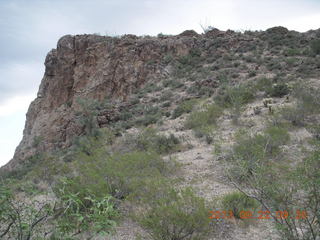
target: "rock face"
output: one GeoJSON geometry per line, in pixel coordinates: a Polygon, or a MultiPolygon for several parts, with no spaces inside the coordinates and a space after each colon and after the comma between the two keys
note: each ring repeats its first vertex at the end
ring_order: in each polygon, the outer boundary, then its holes
{"type": "MultiPolygon", "coordinates": [[[[12,169],[20,162],[32,155],[37,151],[48,151],[61,148],[69,145],[74,136],[82,134],[83,130],[77,123],[75,116],[78,107],[77,98],[89,98],[101,100],[107,97],[125,102],[128,96],[136,89],[143,85],[148,81],[155,81],[164,74],[168,74],[164,70],[165,66],[161,62],[164,56],[170,54],[177,56],[186,55],[195,45],[197,40],[187,36],[180,36],[160,39],[152,37],[137,37],[133,35],[125,35],[120,38],[116,38],[93,35],[66,35],[59,40],[56,49],[52,49],[47,55],[45,61],[45,73],[38,91],[37,97],[31,104],[27,112],[25,128],[23,134],[23,139],[17,148],[13,159],[4,167],[12,169]],[[35,146],[36,138],[41,139],[41,144],[35,146]]],[[[102,112],[100,119],[105,119],[102,112]]]]}
{"type": "MultiPolygon", "coordinates": [[[[191,50],[195,49],[200,50],[202,57],[211,57],[231,50],[241,52],[245,49],[256,44],[264,44],[263,39],[272,34],[289,34],[285,28],[273,28],[268,32],[245,34],[232,31],[221,31],[216,29],[200,35],[190,29],[177,36],[139,37],[132,35],[125,35],[120,38],[94,35],[66,35],[58,41],[57,48],[50,51],[45,60],[45,73],[40,86],[37,97],[31,104],[29,108],[22,141],[17,148],[13,159],[3,169],[13,169],[26,158],[38,151],[49,151],[63,148],[69,146],[75,136],[81,135],[84,130],[77,120],[76,113],[79,108],[78,99],[88,98],[102,100],[106,98],[125,103],[132,92],[149,82],[155,82],[164,77],[170,75],[170,65],[163,60],[168,56],[176,58],[188,55],[191,50]],[[37,140],[41,139],[40,144],[36,144],[37,140]]],[[[104,125],[108,123],[110,112],[102,111],[98,116],[99,125],[104,125]]]]}

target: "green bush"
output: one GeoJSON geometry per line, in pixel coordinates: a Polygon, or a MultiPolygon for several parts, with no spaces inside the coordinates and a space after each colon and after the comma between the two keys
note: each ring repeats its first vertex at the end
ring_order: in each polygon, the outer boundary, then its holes
{"type": "Polygon", "coordinates": [[[145,107],[141,106],[141,109],[136,109],[137,111],[141,111],[142,117],[138,118],[135,120],[135,124],[142,126],[148,126],[148,125],[157,123],[161,118],[163,114],[163,113],[162,109],[157,106],[150,106],[146,105],[145,107]]]}
{"type": "Polygon", "coordinates": [[[264,131],[264,132],[268,139],[268,143],[266,151],[267,151],[271,154],[274,154],[278,152],[279,148],[279,146],[286,144],[290,139],[290,136],[287,130],[287,129],[279,127],[273,126],[269,127],[264,131]]]}
{"type": "Polygon", "coordinates": [[[80,192],[75,191],[74,187],[75,183],[69,180],[63,179],[62,182],[61,187],[58,191],[57,194],[60,199],[59,206],[59,210],[54,214],[59,217],[56,222],[58,231],[56,231],[55,236],[70,236],[70,237],[83,232],[89,232],[93,235],[101,234],[105,235],[111,233],[114,229],[117,217],[119,216],[112,201],[112,197],[108,195],[102,197],[98,197],[91,193],[90,189],[84,189],[81,191],[85,191],[85,195],[80,194],[80,192]]]}
{"type": "Polygon", "coordinates": [[[21,165],[17,166],[12,170],[4,172],[1,172],[1,177],[5,179],[7,178],[21,180],[26,177],[26,175],[30,172],[40,163],[41,163],[46,156],[42,153],[38,153],[29,157],[22,162],[21,165]]]}
{"type": "Polygon", "coordinates": [[[218,93],[218,94],[214,99],[216,103],[222,107],[226,107],[231,109],[232,111],[232,119],[234,124],[238,123],[239,116],[240,117],[243,106],[244,105],[254,100],[255,96],[255,88],[251,86],[247,85],[238,85],[240,86],[230,87],[226,86],[222,87],[218,93]]]}
{"type": "Polygon", "coordinates": [[[210,220],[208,216],[208,211],[204,199],[196,196],[191,189],[186,189],[178,191],[171,188],[166,191],[166,193],[161,198],[157,198],[151,203],[151,207],[147,208],[142,212],[138,218],[139,223],[146,229],[153,239],[160,240],[182,240],[186,239],[191,240],[198,240],[207,239],[211,229],[210,224],[210,220]]]}
{"type": "Polygon", "coordinates": [[[306,115],[304,110],[302,109],[300,109],[296,106],[292,107],[285,107],[280,110],[280,113],[283,118],[284,119],[290,122],[292,125],[297,126],[303,126],[304,124],[305,119],[306,115]]]}
{"type": "Polygon", "coordinates": [[[144,130],[136,135],[130,135],[125,139],[125,143],[124,143],[127,147],[128,150],[148,151],[152,151],[156,152],[160,154],[165,154],[173,152],[179,149],[180,145],[180,143],[179,139],[172,134],[168,136],[162,135],[157,134],[156,130],[152,128],[147,128],[144,130]]]}
{"type": "Polygon", "coordinates": [[[97,117],[99,110],[102,105],[102,104],[95,100],[91,99],[84,99],[78,98],[77,100],[78,106],[79,104],[80,109],[76,114],[78,117],[78,122],[84,127],[86,135],[97,136],[99,135],[97,117]]]}
{"type": "Polygon", "coordinates": [[[180,88],[184,86],[185,85],[181,82],[177,80],[173,79],[169,80],[167,80],[163,81],[163,87],[176,88],[180,88]]]}
{"type": "Polygon", "coordinates": [[[272,79],[266,78],[267,77],[262,77],[258,79],[257,78],[254,89],[255,88],[260,91],[266,91],[273,83],[272,79]]]}
{"type": "Polygon", "coordinates": [[[174,119],[181,116],[182,114],[186,113],[190,113],[194,107],[198,102],[198,100],[196,99],[191,99],[183,102],[174,110],[172,115],[172,119],[174,119]]]}
{"type": "Polygon", "coordinates": [[[236,192],[230,193],[223,196],[222,201],[222,206],[225,211],[232,211],[234,216],[239,219],[240,219],[240,212],[243,211],[254,211],[259,207],[259,203],[254,199],[249,197],[243,193],[238,191],[236,192]]]}
{"type": "Polygon", "coordinates": [[[212,138],[212,131],[216,123],[218,118],[222,115],[223,111],[222,110],[218,105],[214,104],[210,104],[205,106],[203,106],[205,107],[201,110],[193,112],[189,115],[185,123],[185,127],[188,129],[193,129],[197,137],[201,137],[205,136],[207,140],[207,142],[211,142],[212,138]]]}
{"type": "Polygon", "coordinates": [[[298,49],[289,48],[289,49],[284,50],[284,55],[287,56],[294,56],[301,55],[301,51],[298,49]]]}
{"type": "Polygon", "coordinates": [[[213,125],[216,124],[217,119],[221,116],[222,112],[221,108],[215,104],[211,104],[204,106],[203,110],[196,111],[190,114],[185,124],[185,127],[189,129],[194,129],[205,126],[209,125],[213,125]]]}
{"type": "Polygon", "coordinates": [[[81,195],[85,196],[85,189],[89,189],[95,196],[100,197],[109,194],[119,199],[123,199],[136,191],[143,186],[143,182],[147,179],[160,177],[169,173],[170,172],[168,166],[158,154],[154,152],[144,152],[138,151],[121,154],[115,154],[111,155],[100,150],[96,150],[95,153],[89,156],[85,155],[78,155],[77,163],[75,163],[75,169],[79,174],[73,178],[73,189],[81,195]]]}
{"type": "Polygon", "coordinates": [[[311,47],[312,52],[317,55],[318,54],[320,54],[320,41],[319,39],[317,40],[313,40],[310,45],[311,47]]]}
{"type": "Polygon", "coordinates": [[[280,98],[286,95],[290,92],[290,90],[287,84],[283,83],[279,83],[281,84],[275,84],[268,88],[267,89],[266,93],[272,97],[280,97],[280,98]]]}
{"type": "MultiPolygon", "coordinates": [[[[304,240],[308,239],[317,240],[320,236],[320,218],[318,205],[320,201],[319,186],[320,179],[319,168],[319,162],[320,158],[319,145],[315,145],[316,149],[307,153],[308,156],[303,159],[296,160],[291,164],[287,162],[270,162],[261,166],[260,171],[250,177],[249,181],[240,183],[241,187],[243,191],[250,189],[250,194],[259,200],[260,204],[264,206],[265,210],[273,214],[273,218],[275,226],[280,235],[281,239],[294,240],[304,240]],[[276,211],[285,211],[289,214],[287,218],[280,218],[276,211]],[[300,213],[303,211],[307,213],[303,218],[300,213]]],[[[241,171],[241,167],[238,169],[241,171]]]]}
{"type": "Polygon", "coordinates": [[[319,113],[320,111],[320,103],[319,98],[320,100],[320,89],[316,88],[309,87],[305,87],[297,85],[294,90],[294,96],[297,98],[298,102],[298,108],[299,108],[309,114],[319,113]]]}
{"type": "Polygon", "coordinates": [[[290,121],[293,125],[298,126],[302,126],[306,124],[306,121],[307,117],[313,114],[316,114],[320,112],[320,101],[319,103],[320,95],[320,90],[308,87],[303,87],[299,85],[295,87],[293,95],[297,100],[296,105],[295,105],[291,107],[286,107],[281,109],[281,114],[285,120],[286,120],[290,121]]]}
{"type": "Polygon", "coordinates": [[[250,102],[255,99],[254,92],[255,92],[253,88],[249,86],[243,85],[238,85],[240,86],[232,87],[225,87],[220,89],[219,93],[215,98],[216,103],[223,107],[232,107],[236,105],[237,104],[241,105],[246,104],[250,102]]]}
{"type": "Polygon", "coordinates": [[[278,127],[268,127],[263,134],[257,134],[253,136],[249,136],[245,134],[240,134],[236,139],[236,143],[233,147],[233,151],[231,157],[231,159],[237,167],[234,168],[231,172],[233,178],[238,180],[243,181],[251,177],[262,164],[269,162],[271,158],[278,157],[280,146],[286,144],[289,140],[289,135],[286,129],[278,127]]]}
{"type": "Polygon", "coordinates": [[[29,240],[34,239],[44,239],[45,234],[47,230],[45,223],[53,214],[53,208],[52,204],[46,201],[39,201],[34,199],[30,202],[28,202],[23,199],[16,199],[15,194],[9,188],[5,186],[0,183],[0,238],[3,239],[29,240]]]}
{"type": "Polygon", "coordinates": [[[145,116],[136,120],[136,124],[144,126],[148,126],[148,125],[157,123],[160,118],[161,118],[161,114],[148,114],[150,115],[145,115],[145,116]]]}

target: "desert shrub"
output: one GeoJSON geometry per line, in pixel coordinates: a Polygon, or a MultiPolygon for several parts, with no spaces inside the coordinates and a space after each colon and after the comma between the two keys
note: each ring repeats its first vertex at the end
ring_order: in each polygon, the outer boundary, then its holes
{"type": "Polygon", "coordinates": [[[244,105],[254,100],[255,96],[255,91],[253,87],[252,86],[242,85],[238,85],[240,86],[230,87],[226,86],[222,87],[218,93],[218,94],[214,99],[216,103],[222,107],[226,107],[231,109],[232,111],[232,118],[234,123],[236,124],[238,123],[238,119],[240,116],[243,105],[244,105]]]}
{"type": "Polygon", "coordinates": [[[235,192],[231,193],[230,193],[223,196],[221,202],[222,206],[225,211],[232,211],[232,212],[234,216],[235,217],[239,219],[241,218],[240,212],[243,211],[254,211],[259,207],[259,203],[254,199],[249,197],[243,193],[238,191],[235,192]]]}
{"type": "Polygon", "coordinates": [[[35,136],[33,140],[33,142],[32,146],[35,148],[37,148],[43,141],[43,137],[41,136],[35,136]]]}
{"type": "Polygon", "coordinates": [[[302,126],[306,124],[306,121],[307,117],[313,114],[319,113],[320,105],[319,101],[320,97],[320,91],[317,89],[310,88],[306,87],[296,86],[293,95],[296,97],[297,101],[295,105],[291,107],[286,107],[281,109],[281,114],[285,120],[286,120],[290,121],[293,125],[298,126],[302,126]]]}
{"type": "Polygon", "coordinates": [[[136,124],[144,126],[148,126],[148,125],[157,123],[158,121],[161,117],[161,115],[159,114],[148,114],[143,117],[136,120],[136,124]]]}
{"type": "Polygon", "coordinates": [[[157,198],[151,203],[151,207],[145,209],[138,218],[139,223],[146,229],[153,239],[164,240],[181,240],[185,239],[194,240],[206,239],[211,229],[210,224],[210,220],[208,216],[208,208],[206,207],[204,199],[196,196],[191,189],[175,190],[173,188],[169,188],[161,198],[157,198]]]}
{"type": "Polygon", "coordinates": [[[319,142],[315,141],[313,146],[310,151],[305,150],[305,157],[297,161],[289,159],[283,158],[279,162],[273,158],[278,155],[267,146],[271,143],[275,147],[286,143],[289,139],[288,134],[282,129],[271,127],[265,131],[264,135],[257,135],[251,138],[243,134],[239,134],[233,153],[237,153],[234,162],[230,162],[232,171],[229,172],[229,179],[246,195],[257,200],[269,214],[273,221],[282,239],[304,240],[309,239],[317,240],[320,236],[319,219],[319,210],[320,198],[318,185],[320,180],[319,169],[320,158],[319,147],[319,142]],[[248,173],[248,160],[256,158],[259,162],[251,169],[251,173],[247,175],[239,181],[238,176],[244,173],[248,173]]]}
{"type": "Polygon", "coordinates": [[[155,83],[151,82],[147,83],[140,91],[140,93],[144,95],[144,94],[149,93],[156,91],[156,89],[157,87],[155,83]]]}
{"type": "Polygon", "coordinates": [[[22,180],[29,172],[33,170],[35,166],[45,158],[45,154],[43,153],[37,153],[27,158],[18,166],[17,166],[12,170],[4,172],[1,172],[0,178],[1,177],[7,180],[7,178],[12,179],[22,180]]]}
{"type": "Polygon", "coordinates": [[[14,194],[9,188],[1,184],[0,185],[0,238],[4,240],[15,239],[20,240],[43,239],[46,235],[47,230],[44,223],[53,215],[53,205],[46,201],[41,202],[41,201],[34,200],[30,202],[23,200],[16,199],[14,194]]]}
{"type": "Polygon", "coordinates": [[[133,152],[131,153],[112,156],[109,160],[107,164],[108,168],[106,171],[107,178],[106,179],[110,187],[111,194],[119,198],[123,198],[127,196],[131,193],[136,191],[142,185],[144,180],[148,178],[152,177],[156,178],[157,176],[164,175],[168,172],[167,166],[160,156],[155,153],[143,152],[133,152]]]}
{"type": "Polygon", "coordinates": [[[317,55],[318,54],[320,54],[320,41],[319,39],[317,40],[313,40],[310,45],[312,52],[317,55]]]}
{"type": "Polygon", "coordinates": [[[272,79],[264,77],[260,77],[262,78],[257,79],[254,87],[258,90],[261,91],[266,91],[271,85],[272,87],[273,82],[272,79]]]}
{"type": "Polygon", "coordinates": [[[168,54],[163,57],[163,62],[167,64],[168,64],[173,61],[174,61],[174,57],[170,54],[168,54]]]}
{"type": "Polygon", "coordinates": [[[235,104],[239,102],[239,104],[246,104],[250,102],[254,99],[254,89],[248,86],[240,85],[241,86],[231,87],[224,87],[220,89],[219,94],[215,97],[215,101],[220,105],[224,107],[231,107],[235,105],[235,104]]]}
{"type": "Polygon", "coordinates": [[[116,220],[119,215],[115,208],[110,195],[106,195],[99,197],[91,193],[90,189],[84,189],[86,195],[82,195],[72,187],[76,184],[71,180],[63,179],[60,187],[58,190],[57,195],[60,199],[58,205],[58,209],[55,214],[58,217],[56,221],[57,229],[55,233],[55,237],[68,236],[70,237],[83,232],[89,233],[93,236],[98,234],[103,235],[109,234],[113,231],[116,224],[116,220]]]}
{"type": "Polygon", "coordinates": [[[248,75],[248,77],[255,77],[257,75],[256,71],[250,71],[248,75]]]}
{"type": "Polygon", "coordinates": [[[54,186],[59,190],[55,193],[58,199],[52,199],[52,197],[44,195],[39,199],[34,195],[26,196],[22,199],[15,196],[22,193],[25,189],[16,190],[13,192],[7,187],[0,185],[0,237],[5,240],[14,239],[20,240],[43,239],[75,239],[75,235],[78,235],[85,231],[86,234],[91,233],[94,235],[99,234],[105,234],[112,231],[118,214],[110,197],[96,198],[91,193],[89,189],[81,189],[86,192],[85,196],[79,194],[74,188],[69,186],[69,181],[64,181],[61,190],[58,185],[54,186]]]}
{"type": "Polygon", "coordinates": [[[161,118],[163,113],[161,109],[159,107],[155,106],[146,106],[143,110],[143,116],[137,119],[136,118],[135,124],[142,126],[148,126],[148,125],[157,123],[161,118]]]}
{"type": "Polygon", "coordinates": [[[208,143],[212,143],[212,132],[216,123],[217,119],[221,116],[223,112],[221,108],[218,105],[214,104],[209,104],[205,106],[204,106],[202,110],[196,111],[191,113],[188,117],[185,123],[185,127],[189,129],[193,129],[197,137],[201,137],[205,136],[208,143]]]}
{"type": "Polygon", "coordinates": [[[160,98],[160,101],[170,101],[174,95],[172,91],[168,90],[169,91],[164,91],[160,98]]]}
{"type": "Polygon", "coordinates": [[[97,136],[99,135],[97,117],[99,110],[102,105],[102,104],[95,100],[91,99],[84,99],[78,98],[77,100],[78,106],[79,104],[80,110],[75,114],[79,117],[77,119],[79,123],[80,124],[84,127],[86,135],[97,136]]]}
{"type": "Polygon", "coordinates": [[[261,164],[259,168],[255,170],[255,173],[251,175],[249,181],[245,182],[239,183],[238,187],[241,185],[242,190],[251,189],[250,194],[247,194],[259,201],[270,214],[282,239],[293,240],[303,240],[310,239],[314,240],[318,239],[320,235],[319,220],[319,210],[318,206],[320,202],[318,183],[320,179],[319,170],[319,165],[320,155],[318,150],[314,150],[298,163],[291,165],[286,162],[270,162],[267,164],[261,164]],[[279,210],[286,213],[286,217],[279,218],[279,210]]]}
{"type": "Polygon", "coordinates": [[[320,110],[320,101],[319,103],[320,95],[320,89],[308,87],[299,86],[299,85],[295,87],[294,94],[298,101],[298,106],[309,114],[318,113],[320,110]]]}
{"type": "Polygon", "coordinates": [[[299,62],[299,58],[295,58],[294,57],[290,58],[288,58],[287,57],[286,62],[289,67],[294,67],[298,66],[299,62]]]}
{"type": "Polygon", "coordinates": [[[193,129],[204,126],[217,124],[216,123],[217,119],[221,116],[222,112],[221,108],[215,104],[209,104],[205,106],[204,106],[202,110],[196,111],[190,114],[190,115],[187,119],[186,124],[185,122],[185,127],[189,129],[193,129]]]}
{"type": "Polygon", "coordinates": [[[188,55],[180,57],[178,60],[178,62],[184,65],[189,65],[194,66],[198,64],[201,58],[201,51],[199,49],[193,48],[195,49],[191,49],[188,55]]]}
{"type": "Polygon", "coordinates": [[[187,93],[192,94],[197,97],[212,96],[212,95],[214,92],[214,88],[206,86],[205,86],[200,82],[202,81],[197,81],[189,87],[187,89],[187,93]]]}
{"type": "Polygon", "coordinates": [[[285,50],[284,51],[284,55],[287,56],[296,56],[301,54],[301,51],[299,49],[293,48],[289,48],[285,50]]]}
{"type": "Polygon", "coordinates": [[[173,152],[179,148],[180,144],[180,143],[179,139],[172,134],[168,136],[158,134],[155,129],[151,128],[147,128],[138,134],[133,136],[128,136],[126,140],[125,141],[125,145],[129,148],[127,149],[142,151],[154,151],[160,154],[164,154],[168,153],[173,152]]]}
{"type": "Polygon", "coordinates": [[[272,159],[276,157],[280,157],[279,152],[280,146],[286,144],[289,140],[289,135],[286,129],[278,127],[268,127],[263,134],[257,134],[253,136],[249,136],[246,134],[239,134],[236,139],[236,143],[233,147],[233,150],[231,155],[231,159],[236,167],[231,170],[232,174],[234,175],[233,178],[239,181],[244,181],[248,179],[262,164],[266,164],[272,159]]]}
{"type": "Polygon", "coordinates": [[[239,180],[237,181],[242,181],[246,180],[261,163],[263,161],[265,161],[265,157],[266,153],[265,151],[266,145],[268,141],[266,137],[262,135],[256,135],[252,137],[248,136],[242,136],[236,140],[238,141],[233,148],[233,152],[230,159],[234,162],[235,168],[230,171],[233,176],[233,178],[239,180]],[[241,166],[241,171],[239,171],[238,166],[241,166]]]}
{"type": "Polygon", "coordinates": [[[131,105],[135,105],[139,103],[140,103],[140,99],[136,96],[135,96],[130,99],[130,103],[131,105]]]}
{"type": "Polygon", "coordinates": [[[86,196],[86,189],[90,189],[91,193],[98,197],[102,197],[108,194],[120,199],[124,198],[133,193],[143,185],[143,181],[149,178],[155,178],[169,173],[168,165],[163,160],[157,153],[145,151],[144,152],[136,151],[120,154],[121,153],[111,155],[103,149],[96,149],[92,155],[79,154],[76,156],[77,161],[74,165],[74,169],[79,173],[72,178],[74,183],[73,190],[83,196],[86,196]]]}
{"type": "Polygon", "coordinates": [[[94,150],[105,145],[110,145],[114,142],[115,138],[115,133],[113,130],[106,128],[102,128],[104,129],[99,129],[98,132],[99,132],[97,136],[93,136],[89,135],[79,136],[74,139],[73,145],[71,149],[72,152],[77,153],[79,152],[84,153],[89,156],[94,152],[94,150]]]}
{"type": "Polygon", "coordinates": [[[166,101],[168,102],[165,102],[161,105],[162,107],[167,108],[171,106],[171,102],[170,101],[166,101]]]}
{"type": "Polygon", "coordinates": [[[290,90],[287,84],[283,83],[279,83],[281,84],[274,84],[270,87],[266,89],[267,94],[271,96],[272,97],[282,97],[286,95],[290,92],[290,90]]]}
{"type": "Polygon", "coordinates": [[[198,102],[198,100],[196,99],[191,99],[183,102],[176,108],[175,109],[172,114],[172,118],[174,119],[180,116],[185,113],[190,113],[194,107],[198,102]]]}
{"type": "Polygon", "coordinates": [[[120,113],[119,120],[123,121],[127,121],[131,119],[133,116],[134,115],[130,112],[128,111],[124,111],[120,113]]]}
{"type": "Polygon", "coordinates": [[[320,140],[320,126],[318,125],[312,125],[310,126],[309,126],[308,130],[311,132],[313,136],[316,140],[320,140]]]}
{"type": "Polygon", "coordinates": [[[304,125],[304,121],[306,116],[304,110],[302,109],[300,109],[296,106],[292,107],[283,107],[280,111],[280,113],[283,118],[284,119],[290,122],[292,125],[297,126],[302,126],[304,125]]]}
{"type": "Polygon", "coordinates": [[[175,88],[179,88],[184,86],[185,85],[181,82],[175,79],[171,79],[163,81],[163,87],[175,88]]]}
{"type": "Polygon", "coordinates": [[[63,162],[64,161],[59,161],[57,154],[48,155],[43,157],[41,161],[40,161],[34,166],[32,170],[29,171],[27,175],[27,179],[31,179],[35,182],[42,181],[48,182],[46,183],[52,184],[58,180],[61,175],[63,175],[67,174],[70,170],[67,163],[63,162]]]}
{"type": "Polygon", "coordinates": [[[286,144],[290,139],[290,136],[286,128],[283,128],[275,126],[270,126],[272,127],[268,127],[264,132],[264,134],[268,139],[268,141],[266,151],[271,154],[275,154],[278,152],[279,148],[279,146],[286,144]]]}

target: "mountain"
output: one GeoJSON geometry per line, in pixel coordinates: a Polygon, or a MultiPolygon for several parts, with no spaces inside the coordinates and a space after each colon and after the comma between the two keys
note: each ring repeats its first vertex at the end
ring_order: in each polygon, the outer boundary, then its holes
{"type": "MultiPolygon", "coordinates": [[[[187,239],[263,239],[269,236],[273,239],[286,236],[290,239],[304,239],[296,232],[301,231],[314,236],[320,233],[317,229],[315,202],[320,203],[319,198],[307,197],[302,193],[316,195],[307,186],[316,185],[318,160],[317,149],[320,133],[319,123],[320,71],[320,29],[301,33],[281,27],[275,27],[262,31],[221,31],[212,27],[201,35],[190,29],[178,35],[139,36],[127,35],[116,37],[93,35],[67,35],[58,40],[57,47],[47,54],[45,61],[45,71],[37,96],[28,109],[22,140],[16,150],[13,159],[0,170],[5,178],[12,178],[44,185],[46,190],[57,184],[60,177],[80,177],[77,187],[89,189],[98,194],[106,190],[93,188],[103,182],[118,186],[105,191],[117,200],[115,205],[124,216],[130,211],[145,205],[130,202],[127,207],[127,196],[143,194],[130,185],[139,176],[158,174],[162,186],[166,186],[165,179],[185,179],[174,188],[193,187],[194,193],[180,192],[169,201],[185,204],[178,196],[185,196],[200,204],[199,196],[205,201],[215,201],[216,206],[230,207],[235,212],[263,205],[264,216],[271,208],[280,215],[293,207],[283,199],[294,199],[309,211],[314,223],[306,221],[297,227],[295,223],[275,222],[288,230],[277,232],[270,221],[262,222],[258,220],[253,224],[245,227],[231,220],[214,224],[219,236],[208,236],[199,230],[199,236],[182,229],[178,237],[161,238],[164,230],[157,224],[165,219],[153,221],[129,218],[120,223],[115,239],[133,239],[140,234],[145,239],[183,239],[180,234],[185,232],[187,239]],[[306,185],[300,184],[303,180],[282,175],[280,170],[305,176],[300,164],[305,161],[309,163],[311,179],[306,185]],[[300,192],[293,192],[283,189],[294,185],[301,186],[300,192]],[[169,164],[173,159],[180,165],[177,169],[169,164]],[[94,172],[94,177],[88,174],[102,168],[107,174],[94,172]],[[112,179],[112,175],[120,172],[125,175],[112,179]],[[236,210],[234,200],[242,205],[236,210]],[[109,166],[101,159],[110,159],[109,166]],[[160,165],[170,165],[165,171],[160,165]],[[297,201],[298,195],[307,201],[297,201]],[[143,169],[139,174],[133,169],[143,169]],[[272,185],[272,178],[279,188],[272,185]],[[279,192],[289,194],[281,197],[279,192]],[[154,165],[157,173],[153,172],[154,165]]],[[[138,185],[148,186],[150,176],[144,178],[138,185]]],[[[149,213],[161,219],[161,211],[149,213]]],[[[146,209],[158,209],[150,203],[146,209]]],[[[198,227],[186,221],[185,225],[198,227]]],[[[59,198],[55,191],[53,198],[59,198]]],[[[173,231],[170,225],[166,231],[173,231]]],[[[151,183],[161,189],[156,183],[151,183]]]]}

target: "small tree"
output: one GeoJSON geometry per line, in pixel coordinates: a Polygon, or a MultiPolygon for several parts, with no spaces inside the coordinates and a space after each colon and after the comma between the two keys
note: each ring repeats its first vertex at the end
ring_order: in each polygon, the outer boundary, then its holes
{"type": "MultiPolygon", "coordinates": [[[[231,181],[239,190],[248,196],[257,200],[273,219],[278,230],[283,239],[292,240],[317,240],[320,236],[320,192],[319,188],[320,182],[320,151],[318,150],[311,154],[295,167],[290,166],[286,163],[276,162],[269,158],[259,162],[255,167],[251,169],[250,175],[244,176],[246,181],[239,182],[239,178],[230,174],[229,177],[231,181]]],[[[236,169],[238,173],[246,173],[247,159],[239,159],[236,169]]],[[[236,172],[233,169],[232,173],[236,172]]]]}
{"type": "Polygon", "coordinates": [[[27,203],[23,201],[17,201],[9,189],[5,187],[0,185],[0,239],[6,239],[29,240],[42,237],[43,239],[47,234],[44,224],[53,213],[53,206],[48,203],[49,202],[32,201],[32,203],[27,203]]]}

